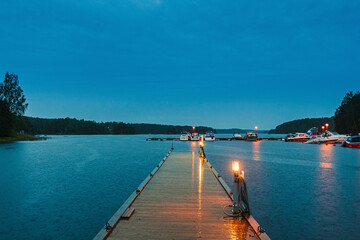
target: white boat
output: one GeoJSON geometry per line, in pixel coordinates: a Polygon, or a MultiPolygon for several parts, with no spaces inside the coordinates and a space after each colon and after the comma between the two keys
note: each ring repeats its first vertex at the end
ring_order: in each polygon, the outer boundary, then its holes
{"type": "Polygon", "coordinates": [[[215,136],[213,132],[206,132],[204,140],[207,141],[215,141],[215,136]]]}
{"type": "Polygon", "coordinates": [[[291,142],[304,142],[308,141],[312,139],[312,137],[305,133],[296,133],[295,136],[290,137],[286,138],[285,142],[286,141],[291,142]]]}
{"type": "Polygon", "coordinates": [[[304,143],[311,144],[325,144],[323,143],[333,144],[342,143],[348,139],[350,137],[347,135],[342,135],[334,133],[331,132],[326,130],[322,135],[306,142],[304,143]]]}
{"type": "Polygon", "coordinates": [[[256,141],[258,140],[258,136],[257,133],[253,132],[247,132],[244,137],[244,140],[247,141],[256,141]]]}
{"type": "Polygon", "coordinates": [[[242,137],[240,133],[234,133],[233,136],[234,139],[242,139],[242,137]]]}
{"type": "Polygon", "coordinates": [[[190,134],[188,132],[185,132],[181,133],[180,137],[180,141],[189,141],[191,138],[190,134]]]}
{"type": "Polygon", "coordinates": [[[191,141],[199,141],[200,139],[200,137],[198,133],[195,132],[191,134],[191,141]]]}

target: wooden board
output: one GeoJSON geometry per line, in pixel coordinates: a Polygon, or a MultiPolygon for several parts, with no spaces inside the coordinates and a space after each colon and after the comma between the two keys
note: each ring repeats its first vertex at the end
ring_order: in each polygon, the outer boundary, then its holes
{"type": "Polygon", "coordinates": [[[197,238],[212,239],[257,239],[252,229],[246,220],[243,219],[223,218],[224,215],[222,211],[223,206],[231,204],[231,200],[208,167],[203,162],[195,152],[173,152],[130,207],[136,209],[128,220],[120,220],[107,239],[193,239],[197,238]]]}

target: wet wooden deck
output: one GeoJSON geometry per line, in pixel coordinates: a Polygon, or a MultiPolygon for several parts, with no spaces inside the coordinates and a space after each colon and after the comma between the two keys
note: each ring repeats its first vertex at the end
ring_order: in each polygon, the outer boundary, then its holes
{"type": "MultiPolygon", "coordinates": [[[[164,163],[143,189],[127,207],[136,209],[129,219],[120,219],[110,231],[105,235],[99,233],[95,239],[103,238],[110,239],[196,239],[200,238],[207,239],[259,239],[255,233],[248,220],[241,218],[225,218],[222,210],[223,206],[233,204],[230,198],[207,163],[200,159],[198,154],[194,152],[173,152],[164,163]]],[[[262,239],[269,239],[265,233],[266,238],[262,239]]]]}

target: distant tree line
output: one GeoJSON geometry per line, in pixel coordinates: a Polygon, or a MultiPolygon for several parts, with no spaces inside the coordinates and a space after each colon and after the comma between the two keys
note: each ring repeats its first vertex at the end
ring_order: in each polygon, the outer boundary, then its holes
{"type": "MultiPolygon", "coordinates": [[[[34,134],[44,134],[49,135],[66,134],[70,135],[85,134],[179,134],[183,131],[192,131],[192,126],[178,126],[170,125],[150,124],[140,123],[142,124],[137,124],[118,122],[100,122],[100,123],[93,121],[80,120],[68,118],[50,119],[39,118],[25,117],[26,121],[30,123],[25,131],[34,134]]],[[[211,128],[205,127],[196,127],[196,131],[200,133],[204,133],[207,131],[215,131],[211,128]]]]}
{"type": "MultiPolygon", "coordinates": [[[[236,128],[233,128],[229,129],[216,129],[216,132],[222,134],[226,134],[241,133],[245,133],[253,131],[256,131],[253,129],[242,129],[236,128]]],[[[269,133],[269,130],[257,130],[258,133],[262,133],[265,134],[269,133]]]]}
{"type": "Polygon", "coordinates": [[[352,91],[348,93],[347,93],[344,98],[340,106],[336,109],[335,116],[335,121],[336,131],[340,133],[347,133],[356,134],[360,133],[360,92],[355,93],[355,95],[352,91]]]}
{"type": "Polygon", "coordinates": [[[325,125],[327,122],[329,125],[329,129],[327,130],[333,131],[334,129],[334,119],[335,118],[332,117],[328,118],[308,118],[295,120],[283,123],[284,124],[279,125],[274,129],[270,130],[269,133],[285,134],[290,133],[303,132],[307,132],[310,128],[315,127],[317,127],[321,132],[321,127],[325,125]]]}

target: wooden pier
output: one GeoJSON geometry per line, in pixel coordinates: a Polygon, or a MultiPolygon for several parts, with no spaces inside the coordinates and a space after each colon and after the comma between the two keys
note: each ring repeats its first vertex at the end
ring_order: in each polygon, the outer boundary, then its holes
{"type": "Polygon", "coordinates": [[[97,235],[93,240],[106,239],[196,239],[200,238],[207,239],[269,239],[266,233],[262,232],[260,227],[252,216],[233,217],[226,217],[223,213],[223,207],[232,204],[232,193],[230,189],[209,162],[200,157],[196,150],[188,152],[173,152],[168,154],[140,185],[97,235]]]}

